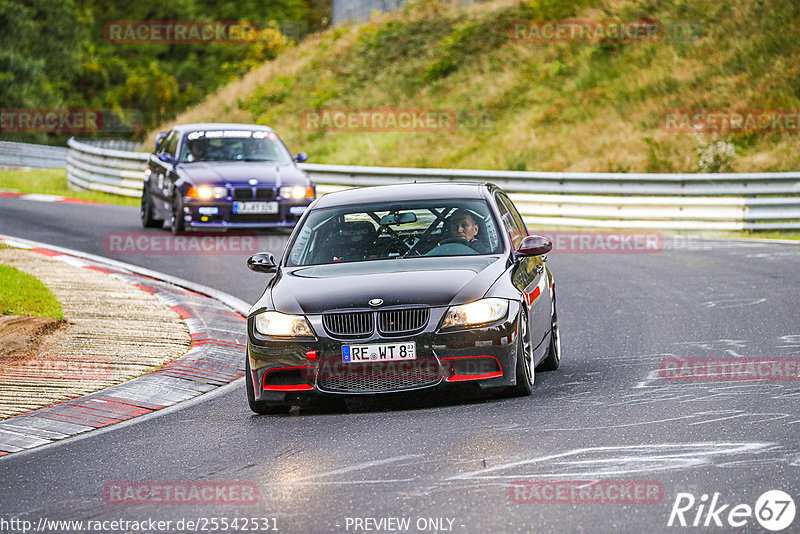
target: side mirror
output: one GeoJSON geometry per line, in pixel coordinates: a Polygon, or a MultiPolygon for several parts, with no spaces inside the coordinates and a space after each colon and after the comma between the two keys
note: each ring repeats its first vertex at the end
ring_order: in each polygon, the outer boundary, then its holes
{"type": "Polygon", "coordinates": [[[299,153],[293,158],[295,162],[300,163],[306,162],[308,158],[306,153],[299,153]]]}
{"type": "Polygon", "coordinates": [[[169,134],[166,132],[160,132],[157,136],[155,142],[155,151],[157,151],[161,141],[169,134]]]}
{"type": "Polygon", "coordinates": [[[553,246],[551,240],[547,237],[536,235],[531,235],[524,238],[516,252],[516,256],[536,256],[545,254],[552,250],[553,246]]]}
{"type": "Polygon", "coordinates": [[[253,271],[261,273],[273,273],[277,272],[278,268],[277,264],[275,262],[274,257],[271,253],[264,252],[258,253],[247,259],[247,267],[253,271]]]}
{"type": "Polygon", "coordinates": [[[170,164],[174,164],[175,162],[174,158],[169,154],[167,153],[159,153],[157,156],[160,161],[170,164]]]}

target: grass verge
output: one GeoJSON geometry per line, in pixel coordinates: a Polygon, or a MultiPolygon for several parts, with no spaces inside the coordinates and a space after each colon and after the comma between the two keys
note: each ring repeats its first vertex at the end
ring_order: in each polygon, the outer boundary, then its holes
{"type": "Polygon", "coordinates": [[[65,169],[37,169],[35,170],[12,170],[0,171],[0,190],[11,190],[21,193],[32,193],[56,195],[90,201],[130,206],[137,206],[141,203],[139,198],[118,196],[102,192],[92,191],[76,191],[68,187],[65,169]]]}
{"type": "MultiPolygon", "coordinates": [[[[34,277],[7,265],[0,263],[0,315],[13,315],[47,317],[58,319],[63,319],[63,310],[61,305],[46,285],[34,277]]],[[[1,244],[1,248],[9,248],[1,244]]]]}

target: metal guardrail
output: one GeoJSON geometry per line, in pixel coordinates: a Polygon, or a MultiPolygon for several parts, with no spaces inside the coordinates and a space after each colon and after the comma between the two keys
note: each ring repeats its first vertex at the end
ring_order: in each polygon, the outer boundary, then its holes
{"type": "Polygon", "coordinates": [[[25,143],[0,141],[0,167],[25,167],[48,168],[62,168],[66,166],[67,148],[25,143]]]}
{"type": "MultiPolygon", "coordinates": [[[[556,226],[642,229],[699,230],[739,230],[800,229],[800,172],[774,173],[686,174],[624,173],[572,173],[434,169],[300,164],[317,184],[318,192],[324,193],[349,187],[432,181],[471,182],[493,182],[508,191],[527,223],[535,227],[556,226]]],[[[140,196],[148,154],[103,148],[72,139],[68,141],[67,174],[70,186],[81,189],[91,189],[129,196],[140,196]]]]}

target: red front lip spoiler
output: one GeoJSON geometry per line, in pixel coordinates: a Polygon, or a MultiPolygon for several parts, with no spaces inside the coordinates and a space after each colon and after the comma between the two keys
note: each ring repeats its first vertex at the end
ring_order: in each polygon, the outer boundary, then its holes
{"type": "Polygon", "coordinates": [[[459,382],[497,378],[503,376],[502,366],[496,357],[489,355],[477,355],[475,356],[464,356],[446,357],[441,359],[441,362],[465,359],[490,358],[495,361],[499,370],[485,373],[471,374],[456,374],[454,366],[451,367],[452,375],[446,379],[446,382],[459,382]]]}
{"type": "MultiPolygon", "coordinates": [[[[291,367],[279,367],[270,369],[263,375],[262,384],[262,390],[267,391],[292,392],[311,391],[315,389],[313,385],[307,382],[301,382],[294,384],[268,385],[266,383],[270,373],[282,371],[291,371],[300,370],[303,377],[309,377],[313,376],[314,367],[310,366],[293,366],[291,367]]],[[[450,367],[451,375],[444,380],[447,382],[462,382],[498,378],[504,375],[501,364],[495,356],[487,355],[478,355],[474,356],[462,356],[446,357],[441,359],[442,362],[469,359],[484,359],[489,358],[495,361],[498,370],[489,372],[470,374],[456,374],[454,365],[450,367]]]]}
{"type": "Polygon", "coordinates": [[[267,385],[266,382],[269,374],[277,371],[300,370],[303,376],[310,376],[310,371],[314,367],[306,366],[293,366],[291,367],[280,367],[269,369],[264,373],[262,381],[262,389],[265,391],[311,391],[315,388],[311,384],[304,382],[295,384],[281,385],[267,385]]]}

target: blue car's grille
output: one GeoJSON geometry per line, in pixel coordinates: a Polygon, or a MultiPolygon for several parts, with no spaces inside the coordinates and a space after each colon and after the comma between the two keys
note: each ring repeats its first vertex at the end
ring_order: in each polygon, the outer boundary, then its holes
{"type": "Polygon", "coordinates": [[[253,192],[252,188],[233,188],[233,198],[236,200],[253,200],[253,192]]]}
{"type": "Polygon", "coordinates": [[[270,188],[257,188],[256,191],[256,198],[259,200],[270,200],[274,199],[275,195],[275,191],[270,188]]]}
{"type": "Polygon", "coordinates": [[[233,196],[234,200],[246,201],[251,200],[273,200],[275,197],[275,190],[270,187],[238,187],[233,189],[233,196]]]}

